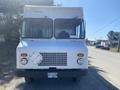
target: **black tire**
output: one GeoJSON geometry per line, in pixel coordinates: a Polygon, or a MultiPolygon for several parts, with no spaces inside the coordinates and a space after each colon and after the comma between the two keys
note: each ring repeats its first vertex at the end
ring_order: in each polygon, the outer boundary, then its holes
{"type": "Polygon", "coordinates": [[[72,80],[73,82],[78,83],[80,82],[81,78],[82,77],[73,77],[72,80]]]}
{"type": "Polygon", "coordinates": [[[27,83],[31,83],[33,80],[33,78],[29,77],[24,77],[25,79],[26,84],[27,83]]]}

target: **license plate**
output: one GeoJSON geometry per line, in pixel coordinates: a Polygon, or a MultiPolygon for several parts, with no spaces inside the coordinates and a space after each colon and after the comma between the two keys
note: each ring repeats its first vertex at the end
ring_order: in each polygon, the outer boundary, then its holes
{"type": "Polygon", "coordinates": [[[58,78],[58,73],[56,72],[48,72],[48,78],[58,78]]]}

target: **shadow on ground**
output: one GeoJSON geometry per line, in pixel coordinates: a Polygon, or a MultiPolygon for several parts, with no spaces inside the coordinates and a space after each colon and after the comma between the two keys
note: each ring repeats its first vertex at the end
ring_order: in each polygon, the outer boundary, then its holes
{"type": "Polygon", "coordinates": [[[88,55],[88,59],[96,59],[96,58],[89,56],[88,55]]]}
{"type": "Polygon", "coordinates": [[[6,42],[2,43],[0,43],[0,84],[4,84],[7,83],[13,79],[14,75],[15,68],[15,64],[16,60],[15,62],[16,49],[17,43],[11,42],[7,43],[9,42],[4,43],[6,42]]]}
{"type": "Polygon", "coordinates": [[[119,89],[114,86],[108,81],[103,78],[98,72],[102,72],[107,73],[102,70],[100,70],[96,67],[90,66],[89,69],[88,75],[82,78],[80,82],[78,83],[72,82],[72,80],[70,79],[62,79],[50,80],[52,79],[48,80],[50,79],[40,80],[40,79],[28,84],[24,83],[24,82],[19,84],[18,86],[17,84],[16,88],[19,90],[117,90],[119,89]]]}

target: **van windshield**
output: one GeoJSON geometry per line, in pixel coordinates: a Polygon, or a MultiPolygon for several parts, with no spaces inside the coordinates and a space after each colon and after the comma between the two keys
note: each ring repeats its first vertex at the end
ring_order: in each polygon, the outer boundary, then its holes
{"type": "Polygon", "coordinates": [[[23,27],[22,36],[24,38],[38,38],[42,39],[47,38],[45,39],[50,38],[52,38],[53,34],[53,20],[48,18],[27,18],[29,19],[25,19],[23,27]]]}
{"type": "Polygon", "coordinates": [[[82,26],[81,19],[56,19],[54,23],[55,23],[54,26],[55,24],[54,28],[55,26],[55,38],[60,39],[67,39],[76,38],[80,38],[81,35],[80,35],[82,28],[82,26]]]}

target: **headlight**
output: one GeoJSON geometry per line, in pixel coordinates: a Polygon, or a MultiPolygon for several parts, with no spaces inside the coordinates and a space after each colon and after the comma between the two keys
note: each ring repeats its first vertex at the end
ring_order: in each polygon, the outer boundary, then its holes
{"type": "Polygon", "coordinates": [[[22,65],[26,65],[28,62],[28,60],[24,58],[22,60],[21,58],[21,63],[22,65]]]}
{"type": "Polygon", "coordinates": [[[84,56],[84,54],[83,53],[79,53],[76,55],[80,58],[83,58],[84,56]]]}
{"type": "Polygon", "coordinates": [[[79,58],[78,57],[77,62],[80,66],[81,65],[83,64],[83,60],[79,58]]]}

